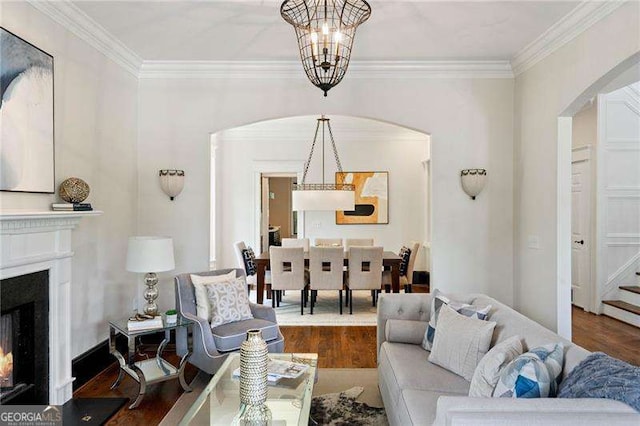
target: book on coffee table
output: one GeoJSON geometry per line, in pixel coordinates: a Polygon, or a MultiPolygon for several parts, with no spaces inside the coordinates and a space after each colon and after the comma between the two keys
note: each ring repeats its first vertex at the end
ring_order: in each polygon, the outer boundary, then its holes
{"type": "MultiPolygon", "coordinates": [[[[267,380],[269,384],[277,384],[282,379],[295,379],[301,376],[309,367],[308,365],[304,364],[280,360],[269,360],[267,380]]],[[[233,378],[240,378],[240,368],[238,367],[233,372],[233,378]]]]}
{"type": "Polygon", "coordinates": [[[268,366],[268,373],[281,378],[288,378],[293,379],[297,378],[301,375],[310,367],[306,364],[298,363],[280,360],[270,360],[268,366]]]}

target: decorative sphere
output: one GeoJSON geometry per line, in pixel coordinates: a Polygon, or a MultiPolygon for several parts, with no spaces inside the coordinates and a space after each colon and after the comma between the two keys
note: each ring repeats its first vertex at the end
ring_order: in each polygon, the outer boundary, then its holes
{"type": "Polygon", "coordinates": [[[84,201],[88,196],[90,192],[90,188],[88,184],[81,179],[75,177],[71,177],[63,181],[60,185],[59,190],[59,194],[62,199],[66,202],[73,203],[80,203],[84,201]]]}

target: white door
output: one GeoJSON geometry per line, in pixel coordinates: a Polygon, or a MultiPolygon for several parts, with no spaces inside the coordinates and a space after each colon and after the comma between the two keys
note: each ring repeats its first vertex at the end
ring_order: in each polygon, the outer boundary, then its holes
{"type": "Polygon", "coordinates": [[[576,161],[575,156],[572,162],[572,303],[589,311],[589,301],[591,297],[591,274],[590,235],[591,227],[590,176],[590,161],[586,157],[576,161]]]}

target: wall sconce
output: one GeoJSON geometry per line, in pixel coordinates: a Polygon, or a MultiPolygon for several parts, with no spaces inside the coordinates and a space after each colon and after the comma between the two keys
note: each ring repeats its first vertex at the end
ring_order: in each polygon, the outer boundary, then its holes
{"type": "Polygon", "coordinates": [[[465,169],[461,171],[461,181],[462,187],[466,194],[470,196],[472,200],[475,200],[477,195],[481,192],[485,185],[487,173],[485,169],[465,169]]]}
{"type": "Polygon", "coordinates": [[[175,197],[180,194],[183,189],[184,185],[184,181],[185,173],[183,170],[159,170],[160,183],[163,191],[169,196],[172,201],[175,197]]]}

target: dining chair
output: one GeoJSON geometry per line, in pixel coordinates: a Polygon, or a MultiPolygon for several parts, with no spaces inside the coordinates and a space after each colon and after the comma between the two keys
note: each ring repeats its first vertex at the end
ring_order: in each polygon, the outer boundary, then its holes
{"type": "Polygon", "coordinates": [[[374,246],[374,239],[372,238],[360,239],[346,238],[344,246],[346,250],[354,246],[364,246],[369,247],[374,246]]]}
{"type": "Polygon", "coordinates": [[[304,250],[304,252],[309,252],[310,242],[309,238],[282,238],[281,242],[281,246],[286,248],[297,247],[302,247],[304,250]]]}
{"type": "Polygon", "coordinates": [[[305,273],[304,262],[304,252],[302,247],[291,248],[271,246],[269,250],[270,254],[271,279],[272,299],[272,307],[279,307],[281,300],[283,290],[299,290],[301,295],[300,304],[302,316],[304,313],[304,303],[306,290],[309,282],[308,277],[305,273]]]}
{"type": "Polygon", "coordinates": [[[314,244],[318,247],[323,246],[327,246],[340,247],[344,246],[341,238],[315,238],[314,244]]]}
{"type": "Polygon", "coordinates": [[[309,262],[310,276],[309,287],[311,291],[310,300],[310,313],[313,314],[314,306],[317,296],[317,291],[332,290],[337,290],[339,294],[339,311],[342,316],[343,311],[342,307],[343,295],[343,270],[344,252],[342,247],[311,247],[309,254],[309,262]]]}
{"type": "MultiPolygon", "coordinates": [[[[238,267],[245,271],[246,276],[247,288],[248,294],[250,294],[250,289],[257,286],[257,277],[255,271],[248,271],[243,251],[248,249],[244,241],[239,241],[234,243],[234,250],[236,258],[237,267],[238,267]]],[[[270,291],[271,277],[270,271],[265,271],[265,286],[268,292],[270,291]]]]}
{"type": "Polygon", "coordinates": [[[377,300],[377,290],[381,289],[382,279],[383,253],[383,247],[358,247],[354,246],[348,249],[348,269],[345,280],[345,284],[348,290],[347,296],[351,315],[353,308],[352,290],[368,290],[372,291],[373,301],[373,306],[376,306],[377,300]]]}
{"type": "MultiPolygon", "coordinates": [[[[410,255],[406,258],[402,256],[403,249],[407,247],[402,248],[399,254],[403,259],[400,266],[400,285],[404,287],[406,293],[412,293],[413,272],[415,266],[415,262],[421,246],[420,242],[412,241],[410,245],[410,255]]],[[[383,271],[382,281],[383,287],[391,286],[392,280],[391,271],[383,271]]]]}

